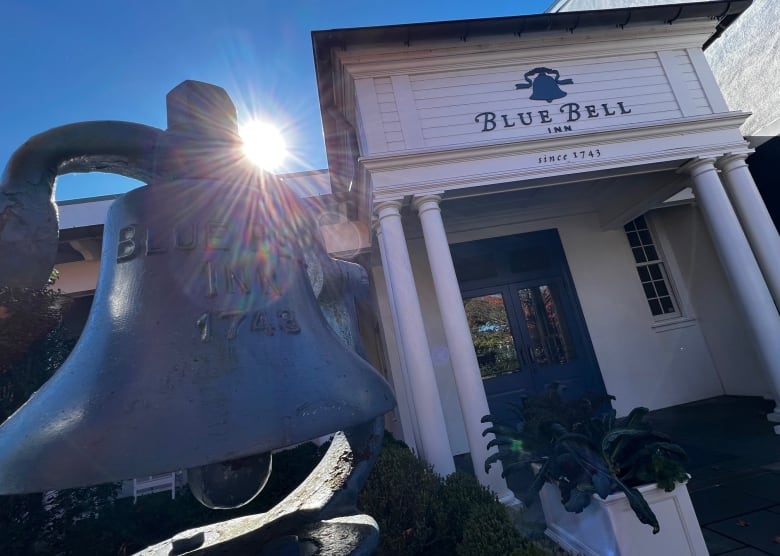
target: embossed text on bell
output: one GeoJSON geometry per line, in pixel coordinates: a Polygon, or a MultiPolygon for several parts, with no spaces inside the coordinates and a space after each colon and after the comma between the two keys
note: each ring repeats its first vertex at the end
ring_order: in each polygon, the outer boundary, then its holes
{"type": "MultiPolygon", "coordinates": [[[[99,168],[142,177],[149,183],[114,201],[104,228],[101,271],[92,309],[78,344],[62,367],[26,404],[0,426],[0,494],[63,489],[191,468],[201,501],[216,508],[240,505],[262,488],[271,465],[272,451],[339,431],[347,431],[341,454],[365,445],[376,455],[379,418],[394,406],[393,392],[380,374],[342,341],[325,319],[306,270],[314,262],[329,277],[338,263],[328,257],[305,207],[275,177],[255,169],[237,151],[235,109],[222,88],[187,81],[168,94],[169,128],[166,132],[122,122],[102,122],[58,128],[34,138],[37,149],[44,144],[43,176],[28,193],[49,206],[55,174],[99,168]],[[234,481],[255,490],[241,498],[219,481],[239,468],[234,481]]],[[[8,165],[0,193],[20,189],[19,176],[33,172],[32,156],[23,145],[8,165]]],[[[7,235],[0,238],[3,249],[16,252],[23,276],[40,276],[48,261],[18,252],[23,244],[7,235]]],[[[49,231],[34,238],[44,252],[57,237],[49,231]]],[[[359,482],[365,479],[367,463],[355,462],[348,476],[358,468],[359,482]]],[[[44,211],[46,224],[50,229],[52,215],[44,211]]]]}

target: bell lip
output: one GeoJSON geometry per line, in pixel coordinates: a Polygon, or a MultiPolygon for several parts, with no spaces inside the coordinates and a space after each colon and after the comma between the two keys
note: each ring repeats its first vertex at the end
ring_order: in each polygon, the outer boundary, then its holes
{"type": "MultiPolygon", "coordinates": [[[[82,474],[81,479],[71,480],[47,479],[32,472],[25,481],[14,480],[12,474],[0,473],[0,495],[15,495],[87,487],[102,484],[121,482],[137,478],[167,473],[171,473],[265,453],[277,453],[323,437],[331,437],[343,431],[357,427],[377,419],[381,419],[396,406],[395,397],[390,386],[378,372],[369,366],[370,370],[384,383],[384,389],[375,396],[384,396],[381,405],[373,404],[374,410],[358,412],[350,419],[343,419],[338,427],[333,430],[320,430],[305,434],[274,446],[252,447],[212,457],[207,457],[197,463],[185,462],[178,466],[164,465],[157,467],[151,465],[134,473],[119,473],[113,476],[100,476],[99,470],[92,473],[93,478],[88,478],[90,473],[82,474]]],[[[29,466],[12,463],[15,454],[24,457],[25,453],[17,454],[12,450],[8,450],[4,453],[0,451],[0,469],[7,468],[18,470],[29,466]]],[[[8,431],[4,430],[9,420],[13,420],[14,414],[0,426],[0,445],[3,445],[2,438],[8,431]]],[[[299,417],[305,421],[312,421],[312,416],[307,415],[299,417]]],[[[154,453],[154,446],[140,448],[154,453]]],[[[128,450],[133,448],[128,444],[128,450]]],[[[11,437],[15,436],[11,430],[11,437]]]]}
{"type": "MultiPolygon", "coordinates": [[[[149,459],[126,465],[117,462],[137,447],[153,453],[160,441],[159,434],[149,441],[136,434],[127,440],[109,424],[99,427],[107,431],[108,446],[102,457],[86,444],[92,431],[77,421],[74,429],[51,437],[41,428],[47,420],[78,407],[68,403],[54,408],[49,403],[57,397],[47,391],[55,392],[58,374],[70,374],[79,369],[78,361],[68,360],[46,384],[0,426],[0,471],[0,495],[6,495],[57,490],[123,481],[156,474],[172,472],[266,452],[278,452],[340,431],[383,416],[396,406],[396,399],[391,386],[384,377],[363,358],[339,344],[347,359],[342,360],[353,371],[352,389],[333,390],[331,400],[302,395],[297,406],[289,406],[285,413],[277,415],[276,425],[265,425],[258,421],[248,427],[258,433],[276,429],[276,434],[263,433],[267,438],[262,445],[245,435],[213,452],[204,450],[173,462],[170,449],[164,459],[169,462],[156,465],[149,459]],[[54,453],[71,461],[64,467],[29,463],[55,460],[54,453]],[[316,427],[322,421],[327,422],[329,426],[316,427]],[[70,473],[67,468],[84,470],[70,473]]],[[[95,354],[82,345],[75,348],[71,358],[81,349],[84,357],[95,354]]],[[[180,424],[180,431],[186,433],[189,428],[180,424]]],[[[258,413],[253,415],[255,421],[263,415],[258,413]]]]}

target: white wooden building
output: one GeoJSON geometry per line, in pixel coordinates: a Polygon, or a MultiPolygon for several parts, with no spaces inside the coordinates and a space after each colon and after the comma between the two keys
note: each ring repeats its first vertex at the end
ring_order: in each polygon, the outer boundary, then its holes
{"type": "MultiPolygon", "coordinates": [[[[780,323],[771,292],[780,299],[772,254],[778,240],[743,160],[750,150],[739,129],[749,114],[728,109],[701,48],[717,32],[718,18],[741,12],[749,2],[712,3],[549,14],[524,17],[314,32],[316,66],[334,191],[353,194],[358,220],[372,225],[370,264],[389,370],[398,396],[401,434],[443,473],[453,468],[450,454],[470,453],[479,476],[484,458],[481,416],[520,392],[533,393],[554,379],[566,383],[572,393],[601,388],[616,396],[619,412],[640,405],[656,408],[724,394],[761,395],[777,399],[780,388],[780,352],[776,346],[780,323]],[[514,354],[475,353],[462,299],[478,304],[502,304],[513,338],[514,354]]],[[[471,332],[486,337],[498,326],[495,322],[471,332]]]]}

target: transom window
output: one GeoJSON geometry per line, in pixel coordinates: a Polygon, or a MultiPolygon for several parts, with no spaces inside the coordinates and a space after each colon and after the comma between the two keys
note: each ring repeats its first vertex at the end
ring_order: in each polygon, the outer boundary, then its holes
{"type": "Polygon", "coordinates": [[[639,277],[652,315],[657,318],[679,315],[678,304],[674,296],[664,264],[656,247],[650,230],[644,216],[641,216],[626,224],[624,228],[635,260],[639,277]]]}

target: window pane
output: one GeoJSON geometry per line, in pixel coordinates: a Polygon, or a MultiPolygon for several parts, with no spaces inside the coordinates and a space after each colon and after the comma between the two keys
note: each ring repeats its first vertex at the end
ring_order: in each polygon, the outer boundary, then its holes
{"type": "Polygon", "coordinates": [[[658,255],[656,250],[654,246],[652,245],[647,245],[644,249],[648,261],[653,261],[658,260],[658,255]]]}
{"type": "Polygon", "coordinates": [[[469,256],[453,255],[453,262],[458,279],[460,282],[492,278],[498,275],[498,269],[494,257],[492,253],[484,253],[477,255],[469,256]]]}
{"type": "Polygon", "coordinates": [[[464,305],[482,377],[486,378],[518,370],[519,366],[513,338],[510,328],[504,302],[503,296],[497,293],[466,299],[464,305]]]}
{"type": "Polygon", "coordinates": [[[536,271],[550,267],[550,259],[546,249],[537,246],[533,247],[525,247],[513,250],[510,254],[510,271],[513,273],[521,273],[531,271],[536,271]]]}
{"type": "Polygon", "coordinates": [[[633,254],[644,293],[653,316],[666,315],[676,313],[678,309],[663,266],[662,256],[655,247],[652,236],[644,217],[640,217],[625,226],[626,234],[633,254]]]}
{"type": "Polygon", "coordinates": [[[643,249],[639,247],[637,248],[632,249],[634,256],[635,260],[637,263],[641,263],[646,262],[646,258],[643,249]]]}

